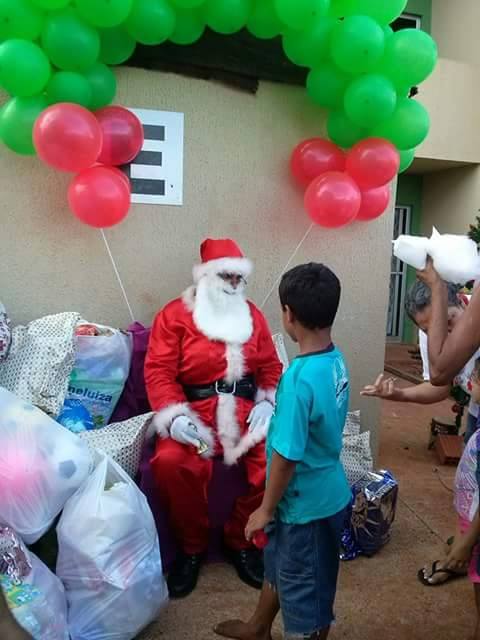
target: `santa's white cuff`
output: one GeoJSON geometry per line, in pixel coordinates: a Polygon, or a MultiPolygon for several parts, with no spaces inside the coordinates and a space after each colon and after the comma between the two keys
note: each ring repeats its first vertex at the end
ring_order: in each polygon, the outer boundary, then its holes
{"type": "Polygon", "coordinates": [[[276,388],[271,388],[267,389],[259,388],[257,391],[255,399],[255,405],[265,400],[269,402],[275,407],[276,401],[276,388]]]}
{"type": "Polygon", "coordinates": [[[214,451],[214,438],[212,430],[206,426],[196,412],[192,410],[188,403],[178,403],[166,407],[155,413],[146,436],[149,437],[156,435],[164,439],[170,437],[170,428],[174,420],[180,416],[184,416],[188,417],[198,430],[199,439],[208,445],[209,451],[209,455],[213,455],[214,451]]]}

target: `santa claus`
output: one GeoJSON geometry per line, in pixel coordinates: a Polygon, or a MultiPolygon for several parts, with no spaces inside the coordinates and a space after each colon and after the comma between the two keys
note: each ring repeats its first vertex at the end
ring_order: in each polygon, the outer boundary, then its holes
{"type": "Polygon", "coordinates": [[[201,263],[193,269],[194,284],[182,297],[170,303],[157,315],[152,329],[145,367],[145,378],[150,403],[156,414],[152,425],[158,435],[155,453],[151,463],[161,498],[166,508],[181,551],[169,575],[169,589],[172,597],[185,597],[195,588],[201,564],[208,545],[209,529],[207,495],[214,457],[222,456],[225,465],[233,465],[241,460],[245,467],[249,492],[238,498],[224,532],[225,548],[241,579],[251,586],[260,588],[263,580],[263,561],[260,553],[246,542],[244,531],[250,514],[260,506],[264,490],[266,470],[264,441],[274,408],[275,392],[282,370],[265,317],[245,296],[245,286],[253,267],[233,240],[207,240],[201,245],[201,263]]]}

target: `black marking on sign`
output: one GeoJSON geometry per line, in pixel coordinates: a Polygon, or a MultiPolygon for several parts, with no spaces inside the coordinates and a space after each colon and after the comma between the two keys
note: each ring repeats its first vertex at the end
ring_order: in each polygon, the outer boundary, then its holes
{"type": "Polygon", "coordinates": [[[153,125],[143,124],[144,136],[145,140],[153,140],[165,142],[166,138],[166,133],[164,125],[153,125]]]}
{"type": "Polygon", "coordinates": [[[133,161],[133,164],[138,165],[162,166],[163,161],[162,152],[154,151],[140,151],[140,152],[133,161]]]}
{"type": "Polygon", "coordinates": [[[131,186],[131,190],[132,194],[140,195],[165,196],[166,190],[166,181],[162,179],[154,179],[134,178],[130,178],[131,186]]]}

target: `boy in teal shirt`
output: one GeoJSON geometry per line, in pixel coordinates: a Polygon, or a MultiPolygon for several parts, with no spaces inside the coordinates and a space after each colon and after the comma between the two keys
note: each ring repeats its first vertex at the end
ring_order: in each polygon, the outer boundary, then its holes
{"type": "Polygon", "coordinates": [[[334,619],[333,609],[339,566],[340,539],[345,517],[345,510],[350,500],[350,490],[340,459],[343,431],[349,403],[349,379],[342,353],[332,344],[331,331],[339,305],[341,288],[338,278],[324,265],[313,263],[294,268],[283,276],[279,290],[285,330],[292,339],[299,344],[300,353],[283,376],[277,394],[276,410],[267,439],[267,486],[261,507],[250,516],[245,535],[249,540],[265,529],[269,539],[265,552],[265,582],[256,611],[249,622],[231,621],[219,625],[215,630],[219,635],[240,640],[270,640],[273,621],[280,607],[282,612],[286,639],[325,640],[334,619]]]}

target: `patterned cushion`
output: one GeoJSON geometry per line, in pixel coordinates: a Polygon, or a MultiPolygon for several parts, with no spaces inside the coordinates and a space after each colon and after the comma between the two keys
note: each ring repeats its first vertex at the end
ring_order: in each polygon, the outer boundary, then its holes
{"type": "Polygon", "coordinates": [[[113,423],[99,430],[85,431],[79,434],[81,438],[87,442],[91,450],[99,450],[104,452],[112,458],[134,479],[139,468],[145,436],[149,423],[154,414],[149,413],[144,415],[132,418],[123,422],[113,423]]]}
{"type": "Polygon", "coordinates": [[[26,402],[31,403],[50,415],[56,417],[63,406],[69,379],[75,361],[75,351],[74,330],[81,317],[75,313],[64,313],[45,317],[35,320],[26,326],[16,326],[12,332],[12,340],[8,357],[0,364],[0,385],[26,402]]]}

